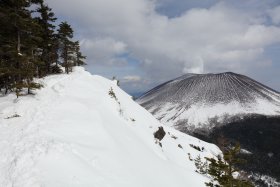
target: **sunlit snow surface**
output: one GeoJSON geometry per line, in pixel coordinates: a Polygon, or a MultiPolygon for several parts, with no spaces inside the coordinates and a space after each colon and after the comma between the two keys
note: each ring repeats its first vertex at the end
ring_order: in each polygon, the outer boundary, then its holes
{"type": "Polygon", "coordinates": [[[27,96],[16,99],[14,93],[0,98],[0,187],[31,187],[35,186],[50,187],[70,187],[74,186],[81,187],[169,187],[173,186],[180,187],[202,187],[209,179],[195,172],[194,162],[189,160],[188,152],[194,158],[201,154],[201,157],[217,155],[220,151],[215,145],[206,143],[165,126],[166,135],[162,141],[162,147],[155,143],[153,134],[161,125],[151,114],[136,103],[112,81],[98,76],[92,76],[81,68],[77,68],[71,75],[56,75],[40,80],[44,87],[33,96],[27,96]],[[108,95],[110,87],[112,87],[120,104],[108,95]],[[192,144],[206,148],[203,152],[197,151],[188,145],[192,144]],[[183,149],[179,148],[178,144],[182,145],[183,149]],[[13,117],[16,113],[19,117],[13,117]]]}
{"type": "Polygon", "coordinates": [[[202,127],[211,128],[209,121],[214,119],[221,122],[231,116],[250,114],[280,115],[280,94],[277,92],[245,76],[229,72],[225,73],[217,74],[188,74],[163,84],[151,90],[138,99],[137,102],[143,106],[152,113],[163,123],[172,126],[186,126],[189,130],[202,127]]]}

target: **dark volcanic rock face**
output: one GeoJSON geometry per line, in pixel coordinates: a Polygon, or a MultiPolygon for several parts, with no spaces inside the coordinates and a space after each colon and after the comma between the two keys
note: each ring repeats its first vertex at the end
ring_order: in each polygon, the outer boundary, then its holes
{"type": "Polygon", "coordinates": [[[183,132],[190,134],[207,141],[214,143],[222,136],[227,139],[233,142],[240,142],[242,148],[250,152],[250,154],[242,154],[242,157],[247,160],[247,164],[239,167],[249,173],[252,172],[273,177],[280,181],[280,93],[246,76],[228,72],[219,74],[188,74],[160,85],[146,93],[138,99],[136,101],[148,110],[165,125],[171,126],[183,132]]]}

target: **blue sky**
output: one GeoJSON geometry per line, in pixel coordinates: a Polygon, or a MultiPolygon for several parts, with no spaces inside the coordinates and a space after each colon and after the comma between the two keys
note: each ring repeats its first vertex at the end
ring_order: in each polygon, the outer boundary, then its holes
{"type": "Polygon", "coordinates": [[[279,91],[280,89],[280,0],[234,0],[230,1],[208,0],[82,0],[78,1],[72,0],[47,0],[48,4],[52,7],[58,17],[69,22],[74,28],[77,37],[81,42],[82,49],[87,58],[87,70],[94,74],[98,74],[110,78],[115,76],[120,80],[122,88],[130,93],[141,93],[161,83],[186,73],[215,73],[230,71],[247,75],[279,91]]]}
{"type": "Polygon", "coordinates": [[[156,9],[159,13],[167,16],[170,18],[178,17],[183,13],[188,10],[195,8],[209,8],[213,5],[219,1],[217,0],[163,0],[159,1],[156,9]]]}

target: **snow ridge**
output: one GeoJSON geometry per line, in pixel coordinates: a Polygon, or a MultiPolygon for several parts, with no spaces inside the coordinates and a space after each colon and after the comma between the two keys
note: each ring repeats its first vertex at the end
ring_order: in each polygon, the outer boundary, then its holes
{"type": "Polygon", "coordinates": [[[189,160],[188,153],[195,159],[199,154],[202,158],[216,156],[220,151],[216,146],[179,132],[171,128],[165,127],[166,135],[161,142],[162,148],[156,143],[153,134],[161,125],[151,114],[136,103],[112,81],[99,76],[92,76],[82,68],[76,68],[71,75],[58,75],[50,76],[40,80],[44,87],[33,96],[27,96],[16,99],[14,95],[9,95],[5,97],[0,97],[0,147],[2,151],[0,158],[0,186],[10,187],[57,186],[89,186],[107,187],[112,186],[131,187],[178,186],[203,186],[210,179],[195,172],[194,162],[189,160]],[[112,99],[107,93],[112,88],[118,100],[112,99]],[[190,147],[189,143],[204,148],[202,152],[190,147]],[[120,107],[123,112],[119,113],[120,107]],[[178,147],[179,143],[183,148],[178,147]]]}

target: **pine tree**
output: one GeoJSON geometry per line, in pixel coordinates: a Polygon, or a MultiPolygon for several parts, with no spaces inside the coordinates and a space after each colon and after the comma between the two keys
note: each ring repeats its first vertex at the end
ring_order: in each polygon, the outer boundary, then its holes
{"type": "Polygon", "coordinates": [[[28,92],[30,93],[29,89],[33,80],[34,69],[31,68],[37,59],[34,56],[34,51],[36,50],[37,42],[41,39],[37,36],[40,27],[31,16],[32,11],[28,10],[32,4],[37,2],[36,1],[16,0],[0,0],[1,10],[1,22],[3,25],[3,29],[1,29],[1,42],[3,43],[1,51],[1,66],[6,68],[1,68],[1,78],[4,78],[4,82],[6,89],[15,89],[18,97],[20,92],[24,88],[28,88],[28,92]]]}
{"type": "Polygon", "coordinates": [[[73,38],[73,31],[70,25],[65,22],[61,23],[58,32],[56,34],[54,23],[56,20],[52,11],[44,2],[44,0],[0,0],[0,22],[1,26],[0,33],[0,91],[6,94],[10,92],[15,92],[17,97],[23,94],[32,94],[32,90],[42,87],[33,81],[34,77],[43,77],[52,73],[59,73],[62,71],[58,65],[58,60],[60,56],[63,60],[62,64],[68,74],[71,70],[73,65],[83,65],[85,57],[81,54],[79,42],[74,42],[70,40],[73,38]]]}
{"type": "Polygon", "coordinates": [[[75,66],[81,66],[86,64],[84,61],[85,58],[86,60],[86,56],[83,56],[80,50],[80,46],[79,41],[75,41],[77,42],[74,42],[74,46],[75,56],[74,62],[75,66]]]}
{"type": "Polygon", "coordinates": [[[238,154],[240,153],[240,145],[237,143],[234,147],[229,149],[224,152],[224,156],[223,160],[220,154],[217,158],[217,160],[213,158],[205,158],[210,162],[208,170],[208,174],[212,176],[213,180],[212,182],[206,183],[206,186],[215,187],[221,187],[219,186],[226,187],[253,187],[253,184],[248,181],[243,180],[234,178],[233,176],[234,172],[238,171],[236,167],[233,165],[245,163],[242,159],[238,158],[238,154]],[[219,183],[220,184],[216,184],[215,181],[219,183]]]}
{"type": "Polygon", "coordinates": [[[10,29],[9,24],[10,24],[7,18],[8,17],[8,13],[6,10],[7,5],[6,5],[4,1],[0,1],[0,23],[1,27],[0,32],[0,90],[3,89],[5,89],[5,95],[11,88],[10,86],[12,82],[11,78],[11,65],[9,61],[9,56],[6,51],[10,48],[9,45],[10,32],[11,28],[10,29]]]}
{"type": "Polygon", "coordinates": [[[43,0],[39,0],[39,6],[36,11],[40,14],[40,15],[41,16],[36,18],[38,22],[42,29],[42,31],[40,34],[42,38],[42,42],[40,43],[40,47],[42,50],[41,58],[43,63],[38,68],[38,73],[40,77],[47,74],[53,73],[55,72],[52,68],[55,63],[57,67],[58,55],[57,56],[58,50],[57,52],[58,45],[58,39],[56,33],[55,35],[55,30],[56,26],[53,24],[57,19],[52,11],[52,9],[48,7],[48,6],[44,4],[43,0]]]}
{"type": "Polygon", "coordinates": [[[195,165],[197,169],[196,172],[202,174],[207,174],[207,172],[208,166],[207,161],[203,162],[200,156],[201,155],[197,155],[199,156],[194,159],[195,165]]]}
{"type": "Polygon", "coordinates": [[[62,64],[65,68],[66,73],[69,74],[73,65],[74,46],[74,42],[71,41],[71,38],[73,38],[73,31],[70,25],[66,22],[62,22],[59,26],[58,33],[58,37],[60,42],[61,48],[61,53],[60,57],[63,59],[63,63],[62,64]]]}

